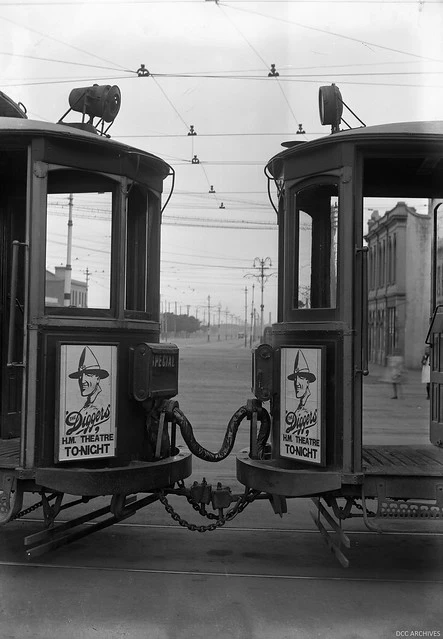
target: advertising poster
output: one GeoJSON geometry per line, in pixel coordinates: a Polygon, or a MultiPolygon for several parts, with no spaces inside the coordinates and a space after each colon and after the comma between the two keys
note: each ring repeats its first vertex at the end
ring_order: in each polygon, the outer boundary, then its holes
{"type": "Polygon", "coordinates": [[[91,459],[115,456],[116,438],[116,395],[117,345],[94,345],[60,344],[60,368],[59,393],[60,401],[57,451],[58,461],[76,461],[80,459],[91,459]]]}
{"type": "Polygon", "coordinates": [[[314,464],[322,464],[324,459],[322,388],[322,347],[288,347],[281,349],[281,406],[280,421],[281,425],[280,446],[280,454],[285,457],[314,464]]]}

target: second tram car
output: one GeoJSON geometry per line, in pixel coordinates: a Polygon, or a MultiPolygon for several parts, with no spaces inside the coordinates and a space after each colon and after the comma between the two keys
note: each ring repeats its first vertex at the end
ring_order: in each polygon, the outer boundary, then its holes
{"type": "MultiPolygon", "coordinates": [[[[331,125],[333,134],[313,141],[286,143],[286,149],[271,159],[266,170],[278,189],[279,265],[278,318],[268,343],[257,348],[254,357],[254,391],[258,399],[270,400],[272,424],[272,453],[267,460],[252,459],[247,453],[237,456],[237,478],[249,488],[273,494],[282,513],[287,497],[312,496],[317,506],[316,524],[342,563],[348,563],[341,549],[350,542],[341,530],[341,521],[357,513],[363,516],[368,527],[375,528],[365,506],[368,498],[378,500],[377,516],[387,516],[442,519],[443,495],[443,308],[437,304],[437,272],[443,234],[443,219],[438,198],[443,198],[443,122],[396,123],[339,131],[343,103],[339,89],[334,85],[320,88],[320,110],[322,123],[331,125]],[[364,445],[362,402],[363,379],[368,373],[368,249],[364,240],[364,198],[426,198],[433,203],[433,235],[432,298],[428,316],[433,318],[428,327],[423,325],[423,338],[431,347],[431,419],[429,445],[364,445]],[[323,526],[324,522],[339,534],[336,542],[323,526]]],[[[402,282],[392,283],[385,294],[392,303],[402,282]]]]}

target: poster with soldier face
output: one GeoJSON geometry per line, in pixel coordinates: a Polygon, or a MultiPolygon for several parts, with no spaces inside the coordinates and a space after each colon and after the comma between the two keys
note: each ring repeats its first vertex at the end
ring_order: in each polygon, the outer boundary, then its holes
{"type": "Polygon", "coordinates": [[[280,454],[285,457],[301,461],[320,465],[324,463],[323,405],[322,398],[322,347],[290,347],[281,349],[281,369],[280,454]]]}
{"type": "Polygon", "coordinates": [[[60,344],[60,378],[59,382],[60,398],[57,455],[59,461],[73,461],[114,456],[116,444],[116,395],[117,345],[94,345],[60,344]]]}

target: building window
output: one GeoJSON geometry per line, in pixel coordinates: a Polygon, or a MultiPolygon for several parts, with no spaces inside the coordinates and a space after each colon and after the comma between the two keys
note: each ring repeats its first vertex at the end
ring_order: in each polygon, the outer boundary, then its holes
{"type": "Polygon", "coordinates": [[[381,285],[384,286],[386,282],[385,269],[385,264],[386,250],[385,248],[386,244],[385,240],[382,241],[381,258],[381,285]]]}
{"type": "Polygon", "coordinates": [[[392,251],[392,283],[395,284],[396,280],[396,235],[395,232],[393,236],[392,251]]]}
{"type": "Polygon", "coordinates": [[[392,239],[389,235],[387,242],[387,283],[390,284],[392,283],[392,239]]]}
{"type": "Polygon", "coordinates": [[[376,246],[373,246],[372,249],[373,256],[372,265],[372,288],[375,289],[376,287],[376,279],[377,265],[377,261],[376,246]]]}
{"type": "Polygon", "coordinates": [[[369,311],[368,318],[368,325],[369,323],[368,330],[368,344],[369,358],[371,362],[373,358],[374,336],[374,313],[373,311],[369,311]]]}
{"type": "Polygon", "coordinates": [[[382,286],[382,247],[380,241],[377,246],[378,260],[378,271],[377,276],[378,274],[377,281],[377,286],[380,287],[382,286]]]}
{"type": "Polygon", "coordinates": [[[388,324],[387,328],[388,334],[387,355],[393,355],[398,346],[397,323],[397,311],[395,307],[388,308],[387,314],[388,324]]]}

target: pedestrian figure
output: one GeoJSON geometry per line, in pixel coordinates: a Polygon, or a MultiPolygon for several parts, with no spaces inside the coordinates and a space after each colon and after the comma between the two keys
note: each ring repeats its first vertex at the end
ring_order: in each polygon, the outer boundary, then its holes
{"type": "Polygon", "coordinates": [[[390,399],[397,399],[402,396],[402,385],[404,381],[404,360],[401,355],[397,353],[388,357],[389,378],[392,384],[393,388],[393,395],[390,399]]]}
{"type": "Polygon", "coordinates": [[[428,401],[430,398],[430,348],[431,347],[427,346],[421,361],[422,367],[421,378],[421,382],[426,385],[426,391],[428,401]]]}

